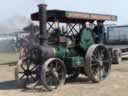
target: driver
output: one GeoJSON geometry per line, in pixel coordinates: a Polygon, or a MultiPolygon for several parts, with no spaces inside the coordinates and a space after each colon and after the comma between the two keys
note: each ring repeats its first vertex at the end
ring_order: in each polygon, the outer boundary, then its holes
{"type": "Polygon", "coordinates": [[[97,26],[94,27],[93,31],[95,32],[96,36],[96,43],[103,43],[104,35],[105,29],[103,23],[103,21],[97,21],[97,26]]]}

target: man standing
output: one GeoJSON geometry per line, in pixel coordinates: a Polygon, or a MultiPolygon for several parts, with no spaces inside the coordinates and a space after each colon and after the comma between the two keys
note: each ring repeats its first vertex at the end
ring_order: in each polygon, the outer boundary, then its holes
{"type": "Polygon", "coordinates": [[[104,29],[103,21],[97,21],[97,26],[94,27],[93,31],[95,32],[96,36],[96,43],[103,43],[104,37],[105,27],[104,29]]]}

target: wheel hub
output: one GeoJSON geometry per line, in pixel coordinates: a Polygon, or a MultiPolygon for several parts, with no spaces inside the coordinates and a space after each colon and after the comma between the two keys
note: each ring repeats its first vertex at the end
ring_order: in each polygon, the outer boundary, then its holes
{"type": "Polygon", "coordinates": [[[99,61],[99,65],[102,66],[103,66],[103,61],[101,61],[103,60],[99,61]]]}
{"type": "Polygon", "coordinates": [[[31,70],[25,70],[24,74],[28,76],[32,74],[31,70]]]}
{"type": "Polygon", "coordinates": [[[59,76],[59,75],[55,68],[54,67],[53,72],[54,76],[58,78],[59,76]]]}

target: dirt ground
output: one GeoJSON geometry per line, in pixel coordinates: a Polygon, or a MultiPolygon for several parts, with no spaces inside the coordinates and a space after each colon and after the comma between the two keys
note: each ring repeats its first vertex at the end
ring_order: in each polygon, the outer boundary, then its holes
{"type": "Polygon", "coordinates": [[[112,71],[109,77],[104,81],[98,84],[90,84],[86,78],[79,78],[76,80],[72,82],[68,82],[61,88],[56,90],[52,92],[49,92],[37,90],[28,90],[18,89],[14,80],[14,71],[13,73],[14,67],[6,66],[1,65],[0,68],[0,96],[128,96],[128,62],[124,61],[123,64],[117,65],[113,65],[112,67],[112,71]]]}

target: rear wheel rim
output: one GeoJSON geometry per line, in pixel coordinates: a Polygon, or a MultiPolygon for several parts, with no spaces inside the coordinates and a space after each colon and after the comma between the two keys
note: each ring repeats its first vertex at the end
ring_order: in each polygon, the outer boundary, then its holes
{"type": "Polygon", "coordinates": [[[87,66],[85,66],[89,68],[87,69],[86,67],[87,73],[88,75],[91,80],[95,82],[98,82],[105,79],[108,75],[110,71],[111,65],[111,59],[108,51],[107,48],[106,48],[102,45],[97,45],[93,46],[91,50],[90,49],[88,53],[87,51],[86,60],[87,66]]]}

